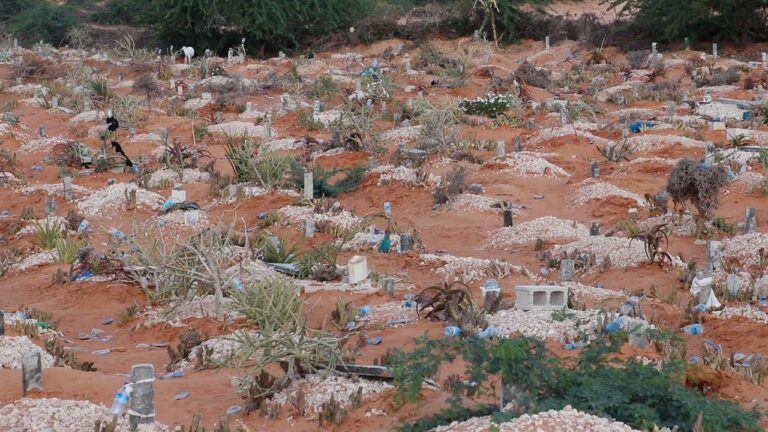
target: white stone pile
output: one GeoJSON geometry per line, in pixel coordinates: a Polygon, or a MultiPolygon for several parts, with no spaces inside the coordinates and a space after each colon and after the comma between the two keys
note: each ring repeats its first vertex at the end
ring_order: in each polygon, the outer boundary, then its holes
{"type": "Polygon", "coordinates": [[[407,143],[413,141],[419,134],[421,130],[422,126],[418,125],[419,126],[398,127],[400,128],[392,129],[387,131],[382,134],[382,139],[385,141],[391,141],[399,144],[402,143],[407,143]]]}
{"type": "MultiPolygon", "coordinates": [[[[64,400],[56,398],[30,399],[25,398],[11,403],[0,408],[0,423],[4,432],[93,432],[96,421],[102,420],[107,424],[111,422],[112,418],[106,406],[85,401],[64,400]]],[[[152,425],[143,425],[139,427],[138,432],[167,432],[168,428],[158,423],[152,425]]],[[[127,418],[118,417],[117,432],[126,432],[130,431],[127,418]]]]}
{"type": "Polygon", "coordinates": [[[56,262],[56,255],[51,251],[41,251],[25,257],[24,259],[12,265],[10,269],[11,271],[20,272],[39,266],[56,262]]]}
{"type": "Polygon", "coordinates": [[[574,136],[586,138],[590,140],[595,144],[604,145],[610,142],[610,140],[594,135],[588,132],[579,130],[570,126],[568,127],[562,127],[539,130],[535,136],[528,141],[528,145],[535,145],[550,140],[567,136],[574,136]]]}
{"type": "Polygon", "coordinates": [[[742,120],[744,110],[734,105],[714,102],[709,104],[702,104],[697,108],[696,113],[699,115],[713,119],[719,118],[722,121],[729,119],[740,121],[742,120]]]}
{"type": "Polygon", "coordinates": [[[290,223],[297,224],[303,224],[304,220],[312,218],[316,224],[323,223],[328,223],[335,228],[348,229],[358,226],[363,220],[353,215],[347,210],[343,210],[336,212],[323,213],[319,214],[314,212],[313,208],[304,206],[287,206],[278,210],[281,215],[287,219],[290,223]]]}
{"type": "MultiPolygon", "coordinates": [[[[205,359],[216,365],[231,365],[231,363],[241,349],[243,345],[244,334],[235,332],[227,335],[211,337],[191,350],[187,358],[178,364],[178,368],[187,368],[196,365],[199,351],[203,350],[203,352],[210,350],[210,355],[205,359]]],[[[250,332],[247,336],[253,338],[259,338],[258,332],[250,332]]]]}
{"type": "Polygon", "coordinates": [[[572,176],[560,167],[544,159],[543,154],[528,152],[521,152],[519,153],[510,153],[502,157],[496,157],[490,160],[487,164],[494,165],[498,164],[510,167],[502,170],[501,173],[519,176],[542,177],[558,178],[563,177],[568,177],[572,176]]]}
{"type": "MultiPolygon", "coordinates": [[[[31,184],[19,188],[15,191],[23,195],[28,195],[42,190],[47,196],[63,196],[63,183],[47,184],[42,184],[39,183],[35,184],[31,184]]],[[[73,184],[72,190],[75,197],[91,194],[92,190],[79,185],[73,184]]]]}
{"type": "Polygon", "coordinates": [[[763,175],[753,171],[745,171],[745,172],[738,174],[731,184],[739,185],[739,189],[743,192],[750,193],[757,191],[761,191],[763,187],[767,184],[766,179],[763,175]]]}
{"type": "Polygon", "coordinates": [[[593,200],[600,199],[604,199],[610,196],[616,196],[626,198],[635,201],[639,207],[646,207],[645,200],[637,194],[620,188],[614,185],[595,179],[590,178],[583,181],[575,193],[575,197],[572,202],[573,205],[579,206],[584,205],[593,200]]]}
{"type": "Polygon", "coordinates": [[[435,255],[433,254],[422,254],[420,257],[424,263],[442,263],[442,267],[436,269],[435,272],[453,279],[457,279],[467,283],[490,277],[504,278],[514,272],[521,272],[522,268],[517,266],[513,266],[503,261],[492,259],[485,259],[473,257],[459,257],[446,254],[435,255]]]}
{"type": "Polygon", "coordinates": [[[534,242],[538,239],[544,240],[565,238],[566,239],[580,238],[589,236],[589,229],[583,225],[571,220],[560,219],[550,216],[545,216],[533,220],[520,223],[511,227],[506,227],[493,231],[489,236],[487,243],[489,247],[506,247],[534,242]]]}
{"type": "Polygon", "coordinates": [[[175,211],[162,215],[157,216],[149,219],[149,222],[158,227],[167,227],[176,229],[182,227],[194,227],[197,229],[209,226],[211,222],[206,212],[201,210],[188,210],[184,211],[175,211]]]}
{"type": "Polygon", "coordinates": [[[576,341],[582,335],[587,335],[591,340],[598,328],[600,311],[596,310],[581,311],[577,310],[569,310],[563,316],[561,321],[554,319],[552,314],[561,314],[561,311],[525,311],[514,309],[507,309],[499,311],[492,315],[487,316],[488,323],[498,328],[501,336],[511,336],[518,333],[528,337],[534,337],[540,339],[550,338],[562,342],[576,341]]]}
{"type": "Polygon", "coordinates": [[[24,352],[31,351],[39,352],[41,355],[42,368],[51,368],[54,364],[54,358],[43,349],[35,344],[28,336],[0,336],[0,368],[20,369],[22,366],[21,361],[21,357],[24,352]]]}
{"type": "Polygon", "coordinates": [[[687,236],[694,232],[696,228],[696,223],[692,215],[688,214],[680,215],[670,212],[665,214],[648,218],[638,222],[638,226],[642,229],[649,230],[660,224],[667,224],[666,228],[669,234],[672,235],[687,236]]]}
{"type": "MultiPolygon", "coordinates": [[[[369,227],[366,229],[358,232],[348,241],[344,243],[343,248],[345,250],[360,252],[366,252],[376,250],[381,242],[383,241],[385,234],[383,231],[376,233],[372,232],[374,227],[369,227]]],[[[390,233],[390,244],[392,249],[396,249],[400,244],[400,235],[395,233],[390,233]]]]}
{"type": "Polygon", "coordinates": [[[285,405],[296,399],[296,394],[300,387],[304,388],[306,412],[311,419],[321,412],[323,404],[329,402],[332,397],[343,407],[350,407],[350,396],[356,394],[361,386],[363,399],[385,392],[393,388],[390,384],[385,382],[361,379],[354,380],[346,377],[335,376],[323,377],[319,375],[310,375],[303,379],[294,381],[288,388],[276,394],[272,399],[275,404],[285,405]]]}
{"type": "Polygon", "coordinates": [[[207,182],[210,178],[210,174],[196,169],[184,168],[180,177],[177,171],[166,168],[162,168],[152,173],[149,182],[149,187],[155,188],[160,186],[163,182],[169,182],[174,183],[178,182],[185,183],[194,183],[207,182]]]}
{"type": "Polygon", "coordinates": [[[689,138],[683,136],[671,135],[642,134],[629,137],[626,142],[637,152],[640,152],[669,147],[675,145],[680,145],[684,147],[703,148],[707,145],[705,142],[689,138]]]}
{"type": "MultiPolygon", "coordinates": [[[[199,297],[160,309],[155,309],[148,305],[142,315],[145,319],[144,326],[152,326],[158,324],[169,325],[173,327],[184,327],[184,321],[195,318],[213,318],[216,316],[215,311],[215,296],[211,295],[207,295],[199,297]]],[[[226,321],[234,321],[241,316],[230,309],[230,307],[235,301],[229,297],[224,297],[222,303],[222,308],[224,315],[226,321]]]]}
{"type": "Polygon", "coordinates": [[[610,257],[611,267],[623,269],[630,267],[635,267],[641,263],[648,261],[643,242],[636,240],[632,241],[628,238],[616,237],[594,236],[588,236],[574,242],[563,245],[556,245],[552,251],[554,256],[559,256],[564,252],[571,253],[577,250],[582,253],[591,254],[595,254],[598,266],[604,261],[606,257],[610,257]]]}
{"type": "Polygon", "coordinates": [[[437,427],[434,432],[488,432],[492,431],[505,432],[616,432],[641,432],[623,423],[585,413],[574,409],[569,405],[560,410],[551,410],[535,414],[524,414],[519,417],[508,422],[499,424],[493,423],[491,417],[478,417],[462,422],[455,422],[450,425],[437,427]]]}
{"type": "MultiPolygon", "coordinates": [[[[447,210],[452,211],[469,212],[476,211],[501,212],[501,209],[497,207],[495,209],[493,206],[499,203],[499,200],[491,198],[486,196],[469,193],[464,193],[452,198],[447,205],[447,210]]],[[[519,214],[520,210],[515,208],[511,210],[514,216],[519,214]]]]}
{"type": "Polygon", "coordinates": [[[77,207],[80,212],[87,216],[101,216],[110,219],[110,214],[115,214],[117,210],[125,208],[126,199],[125,192],[136,188],[136,207],[153,210],[158,210],[165,200],[165,198],[158,194],[139,187],[134,184],[124,183],[115,183],[97,191],[89,196],[77,202],[77,207]]]}
{"type": "Polygon", "coordinates": [[[66,231],[68,228],[68,223],[65,217],[57,216],[49,216],[44,219],[34,220],[27,220],[25,226],[16,234],[19,236],[23,236],[29,234],[34,233],[38,225],[42,227],[53,227],[57,224],[62,232],[66,231]]]}
{"type": "Polygon", "coordinates": [[[768,249],[768,234],[756,232],[757,233],[746,234],[740,235],[722,240],[722,256],[724,260],[732,257],[738,259],[741,264],[746,267],[756,266],[759,262],[759,257],[757,253],[761,247],[768,249]]]}
{"type": "MultiPolygon", "coordinates": [[[[405,308],[401,302],[390,302],[379,305],[374,305],[371,313],[361,317],[358,317],[357,321],[366,324],[366,328],[371,329],[383,328],[389,326],[389,322],[406,319],[410,322],[414,322],[418,320],[418,316],[416,307],[405,308]]],[[[398,293],[405,289],[404,284],[396,284],[395,291],[397,296],[401,295],[398,293]]],[[[395,328],[404,325],[402,324],[394,325],[395,328]]],[[[413,284],[409,286],[413,289],[413,284]]]]}
{"type": "Polygon", "coordinates": [[[618,291],[614,291],[602,288],[586,285],[576,282],[562,282],[561,286],[568,288],[569,292],[574,294],[577,298],[588,298],[601,301],[613,298],[621,298],[625,297],[625,293],[618,291]]]}
{"type": "Polygon", "coordinates": [[[437,184],[441,178],[430,173],[426,175],[426,184],[423,185],[417,174],[417,170],[403,166],[382,165],[370,170],[370,172],[380,174],[378,184],[382,185],[394,183],[400,183],[409,186],[428,186],[437,184]]]}
{"type": "MultiPolygon", "coordinates": [[[[245,136],[252,138],[258,138],[262,139],[265,138],[264,127],[260,125],[258,126],[250,122],[233,121],[235,122],[230,122],[213,125],[207,127],[208,132],[213,133],[222,133],[226,135],[238,137],[245,136]]],[[[273,128],[271,128],[271,137],[277,137],[277,131],[273,128]]]]}
{"type": "Polygon", "coordinates": [[[55,145],[67,143],[69,140],[62,136],[58,136],[46,137],[48,136],[30,140],[24,142],[19,150],[19,153],[29,153],[41,151],[50,152],[55,145]]]}
{"type": "Polygon", "coordinates": [[[739,307],[726,307],[722,310],[713,312],[713,316],[723,319],[729,319],[735,317],[742,317],[762,323],[768,324],[768,315],[760,309],[753,308],[749,305],[739,307]]]}

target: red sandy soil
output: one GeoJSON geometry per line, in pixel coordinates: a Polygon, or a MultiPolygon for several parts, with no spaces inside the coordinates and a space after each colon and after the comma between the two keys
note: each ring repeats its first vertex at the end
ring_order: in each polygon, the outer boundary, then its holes
{"type": "MultiPolygon", "coordinates": [[[[80,372],[65,368],[44,370],[44,391],[31,396],[86,400],[109,405],[116,391],[133,363],[152,363],[158,371],[164,370],[169,357],[163,348],[136,349],[138,343],[161,342],[175,345],[183,329],[156,327],[129,332],[136,320],[122,327],[100,325],[103,318],[116,316],[134,301],[147,304],[140,288],[119,282],[53,284],[52,274],[64,265],[50,264],[0,278],[0,309],[15,310],[21,305],[51,312],[66,338],[99,327],[115,337],[110,343],[84,342],[78,359],[93,362],[99,372],[80,372]],[[120,350],[105,356],[92,356],[90,351],[102,348],[120,350]]],[[[485,249],[487,233],[502,226],[501,216],[479,212],[432,212],[432,191],[395,185],[379,186],[369,178],[361,189],[341,196],[342,206],[360,215],[381,211],[383,201],[392,202],[399,226],[416,228],[428,251],[445,250],[448,254],[504,259],[537,271],[541,266],[531,244],[505,249],[485,249]]],[[[578,207],[569,206],[576,185],[588,177],[590,159],[603,160],[596,147],[574,137],[562,137],[525,149],[559,154],[552,161],[575,175],[561,180],[500,176],[492,170],[472,171],[466,183],[481,182],[491,197],[529,205],[515,223],[550,215],[585,223],[600,218],[606,231],[625,219],[632,202],[614,198],[578,207]],[[544,200],[532,200],[533,194],[544,194],[544,200]]],[[[188,424],[193,414],[199,412],[209,426],[231,405],[243,402],[229,384],[236,370],[187,371],[185,378],[156,382],[158,421],[169,425],[188,424]],[[191,395],[182,401],[173,401],[173,394],[186,389],[191,395]]],[[[687,323],[683,309],[689,297],[679,286],[676,273],[650,264],[626,271],[615,270],[581,276],[582,283],[600,283],[611,290],[641,290],[649,294],[653,285],[681,291],[677,305],[668,305],[656,300],[644,300],[642,304],[647,319],[656,325],[674,330],[687,323]]],[[[364,402],[338,430],[385,430],[402,421],[416,419],[441,410],[446,395],[425,390],[422,404],[396,409],[388,393],[364,402]],[[387,417],[363,416],[373,406],[387,408],[387,417]]],[[[727,352],[768,352],[768,327],[745,319],[719,320],[705,320],[706,337],[719,342],[727,352]]],[[[602,178],[641,195],[663,189],[670,166],[663,164],[622,165],[629,173],[621,177],[614,176],[620,165],[601,162],[602,178]]],[[[710,386],[710,394],[736,401],[748,408],[755,401],[761,410],[768,410],[768,389],[722,373],[700,372],[710,386]]],[[[409,348],[414,338],[426,332],[435,337],[442,335],[442,323],[420,321],[408,327],[369,332],[367,337],[382,336],[382,345],[363,347],[359,363],[370,363],[389,348],[409,348]]],[[[369,267],[382,274],[405,273],[419,289],[436,281],[438,277],[413,254],[375,254],[368,257],[369,267]]],[[[255,198],[216,208],[210,219],[221,218],[254,227],[257,213],[294,203],[292,198],[271,196],[255,198]]],[[[30,129],[45,125],[48,135],[72,136],[67,114],[53,114],[41,108],[20,104],[13,110],[30,129]]],[[[760,216],[767,211],[762,194],[744,194],[733,190],[722,197],[718,214],[731,221],[741,221],[744,207],[756,207],[760,216]]],[[[294,417],[286,409],[275,423],[257,416],[235,416],[254,430],[318,430],[317,423],[294,417]]],[[[540,41],[524,41],[494,53],[490,61],[499,71],[514,70],[517,62],[540,51],[540,41]]],[[[42,163],[45,152],[18,155],[22,171],[30,182],[58,183],[58,168],[42,163]],[[42,173],[32,174],[32,165],[44,165],[42,173]]],[[[38,215],[44,214],[44,194],[20,196],[8,188],[0,188],[0,208],[16,217],[28,206],[38,215]]],[[[170,140],[177,136],[190,141],[192,121],[161,115],[158,108],[139,133],[168,128],[170,140]]],[[[319,328],[335,306],[337,293],[306,295],[310,325],[319,328]]],[[[0,370],[0,405],[21,398],[21,379],[19,370],[0,370]]],[[[494,129],[466,128],[461,134],[493,142],[530,134],[527,130],[503,127],[494,129]]],[[[705,247],[693,244],[693,237],[672,237],[669,250],[690,260],[705,261],[705,247]]],[[[474,77],[468,87],[455,90],[435,89],[429,98],[482,96],[488,80],[474,77]]],[[[569,52],[580,61],[590,54],[575,42],[565,41],[552,48],[553,53],[536,58],[536,63],[547,63],[569,52]]],[[[110,177],[124,183],[133,179],[131,174],[105,173],[76,178],[75,184],[95,188],[105,186],[110,177]]],[[[366,153],[347,153],[317,161],[323,167],[353,166],[367,163],[366,153]]],[[[90,220],[96,226],[110,224],[127,231],[133,223],[153,215],[149,211],[135,210],[114,221],[90,220]]],[[[308,133],[297,126],[295,114],[273,120],[282,136],[302,137],[308,133]]],[[[211,335],[227,334],[233,330],[211,320],[194,320],[186,323],[211,335]]],[[[264,112],[279,105],[279,91],[272,91],[253,98],[255,108],[264,112]]],[[[390,300],[381,294],[344,294],[356,306],[385,303],[390,300]]],[[[221,143],[208,138],[209,149],[218,159],[215,168],[231,174],[221,143]]],[[[207,184],[185,186],[190,200],[203,204],[210,202],[207,184]]],[[[522,275],[514,275],[499,281],[508,301],[514,300],[514,285],[528,281],[522,275]]],[[[643,156],[701,157],[700,151],[672,148],[643,156]]],[[[435,41],[447,54],[459,54],[468,41],[435,41]]],[[[363,55],[374,55],[398,41],[354,48],[363,55]]],[[[118,73],[123,73],[126,80],[138,77],[126,68],[110,67],[107,73],[114,84],[118,73]]],[[[129,155],[153,150],[152,142],[125,145],[129,155]]],[[[702,336],[687,336],[691,352],[700,352],[702,336]]],[[[281,228],[278,232],[300,241],[297,229],[281,228]]],[[[428,84],[428,78],[396,78],[399,82],[428,84]]],[[[57,215],[63,215],[74,206],[58,200],[57,215]]],[[[10,67],[1,65],[0,80],[10,82],[10,67]]],[[[9,138],[2,146],[16,151],[21,144],[9,138]]],[[[330,237],[319,235],[305,244],[320,244],[330,237]]],[[[32,248],[29,239],[12,244],[21,249],[32,248]]],[[[98,234],[91,242],[99,247],[107,238],[98,234]]],[[[234,66],[232,72],[253,75],[242,66],[234,66]]],[[[623,354],[655,356],[650,352],[638,353],[626,348],[623,354]]],[[[83,141],[95,149],[99,140],[86,137],[83,141]]],[[[765,218],[758,218],[758,231],[766,231],[765,218]]],[[[549,344],[557,353],[568,355],[559,344],[549,344]]],[[[19,98],[2,94],[0,104],[19,98]]],[[[661,104],[639,103],[634,106],[659,108],[661,104]]],[[[537,89],[538,101],[552,97],[537,89]]],[[[225,113],[225,121],[236,120],[236,113],[225,113]]],[[[470,285],[478,297],[481,281],[470,285]]],[[[485,161],[493,152],[476,152],[485,161]]],[[[615,50],[607,49],[608,56],[622,57],[615,50]]],[[[309,132],[327,140],[330,134],[309,132]]],[[[339,259],[343,262],[353,254],[346,254],[339,259]]],[[[166,196],[170,190],[154,190],[166,196]]],[[[319,56],[330,59],[330,52],[319,56]]]]}

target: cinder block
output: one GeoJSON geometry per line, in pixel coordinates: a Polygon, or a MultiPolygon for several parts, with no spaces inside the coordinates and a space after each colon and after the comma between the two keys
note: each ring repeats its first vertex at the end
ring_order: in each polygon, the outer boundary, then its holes
{"type": "Polygon", "coordinates": [[[542,286],[521,285],[515,287],[516,297],[515,308],[522,310],[560,310],[567,306],[568,292],[568,288],[554,285],[542,286]]]}

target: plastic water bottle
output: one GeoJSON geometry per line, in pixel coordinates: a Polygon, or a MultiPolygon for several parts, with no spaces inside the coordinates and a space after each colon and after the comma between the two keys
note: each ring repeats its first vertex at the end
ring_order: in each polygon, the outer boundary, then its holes
{"type": "Polygon", "coordinates": [[[244,290],[244,286],[242,281],[239,277],[235,277],[232,282],[233,286],[240,291],[242,291],[244,290]]]}
{"type": "Polygon", "coordinates": [[[114,227],[112,227],[111,229],[110,227],[109,233],[119,240],[125,239],[126,237],[126,235],[121,231],[114,227]]]}
{"type": "Polygon", "coordinates": [[[498,337],[500,332],[499,331],[495,326],[488,326],[486,329],[478,333],[477,332],[476,338],[479,339],[484,339],[490,337],[498,337]]]}
{"type": "Polygon", "coordinates": [[[360,308],[359,313],[360,317],[368,315],[372,312],[372,307],[371,305],[367,305],[360,308]]]}
{"type": "Polygon", "coordinates": [[[461,329],[458,327],[452,326],[448,326],[444,328],[444,333],[446,337],[461,336],[461,329]]]}
{"type": "Polygon", "coordinates": [[[402,306],[405,308],[411,308],[415,306],[415,302],[412,300],[405,300],[402,302],[402,306]]]}
{"type": "Polygon", "coordinates": [[[567,350],[573,350],[585,347],[587,343],[581,342],[571,342],[573,343],[568,343],[563,346],[567,350]]]}
{"type": "Polygon", "coordinates": [[[622,326],[625,318],[623,316],[615,319],[609,323],[606,327],[606,331],[609,333],[613,333],[619,330],[622,326]]]}
{"type": "Polygon", "coordinates": [[[702,303],[700,304],[699,304],[693,308],[693,311],[697,312],[702,313],[707,311],[707,307],[706,304],[702,303]]]}
{"type": "Polygon", "coordinates": [[[680,329],[681,332],[687,334],[694,335],[698,335],[703,333],[703,328],[701,324],[691,324],[680,329]]]}
{"type": "Polygon", "coordinates": [[[630,314],[640,299],[637,297],[633,296],[626,300],[623,304],[620,309],[620,315],[621,315],[625,316],[630,314]]]}
{"type": "Polygon", "coordinates": [[[121,387],[117,392],[114,399],[113,404],[110,410],[110,414],[118,416],[122,415],[124,410],[127,405],[131,395],[132,387],[129,383],[121,387]]]}

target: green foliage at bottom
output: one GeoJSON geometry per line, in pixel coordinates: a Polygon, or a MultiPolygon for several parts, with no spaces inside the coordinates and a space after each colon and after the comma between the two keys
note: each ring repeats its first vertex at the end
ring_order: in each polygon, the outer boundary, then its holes
{"type": "MultiPolygon", "coordinates": [[[[732,402],[707,398],[699,392],[684,385],[685,365],[677,360],[666,361],[660,366],[652,363],[647,365],[635,360],[622,360],[613,355],[623,343],[623,337],[596,340],[575,359],[560,359],[548,352],[543,342],[532,338],[519,337],[494,340],[446,339],[431,339],[423,337],[416,340],[415,351],[408,353],[397,351],[390,362],[397,387],[396,397],[399,402],[411,402],[418,400],[422,380],[435,375],[443,363],[462,358],[466,364],[465,380],[479,383],[481,392],[490,390],[491,376],[500,376],[505,383],[514,383],[523,393],[517,400],[518,406],[530,407],[529,412],[533,413],[552,409],[557,410],[569,405],[576,409],[603,417],[610,417],[639,429],[679,426],[683,431],[691,431],[699,413],[703,414],[704,431],[760,431],[758,424],[762,415],[755,410],[746,411],[732,402]]],[[[432,427],[442,418],[448,423],[467,414],[466,408],[454,402],[451,408],[431,419],[425,419],[432,427]]],[[[417,430],[412,423],[400,430],[417,430]]],[[[459,386],[453,393],[456,399],[463,389],[459,386]]]]}

